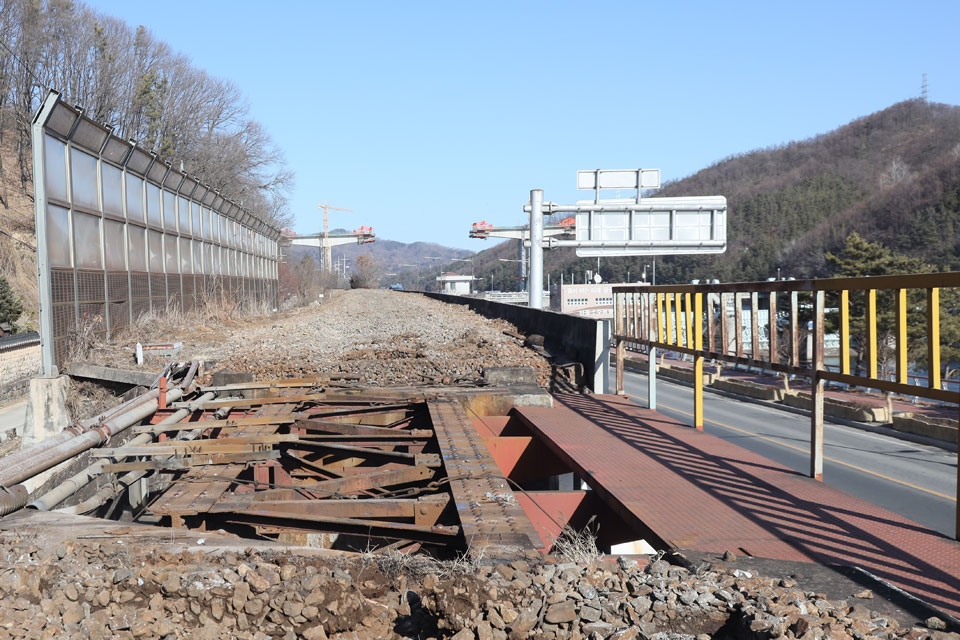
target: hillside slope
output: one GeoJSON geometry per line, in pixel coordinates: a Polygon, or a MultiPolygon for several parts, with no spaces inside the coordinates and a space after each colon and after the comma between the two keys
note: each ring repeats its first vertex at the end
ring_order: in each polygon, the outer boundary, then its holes
{"type": "MultiPolygon", "coordinates": [[[[784,276],[804,277],[828,275],[824,252],[836,250],[851,230],[896,250],[923,259],[943,269],[960,269],[960,107],[914,100],[902,102],[811,139],[755,151],[727,158],[686,178],[666,184],[656,196],[726,195],[730,209],[727,253],[718,256],[657,258],[658,283],[685,282],[695,278],[728,281],[762,280],[777,274],[778,266],[784,276]]],[[[559,279],[559,274],[596,269],[596,259],[577,259],[573,250],[559,250],[546,253],[545,272],[559,279]]],[[[634,280],[651,257],[601,259],[601,273],[606,280],[624,280],[629,270],[634,280]]],[[[496,282],[504,264],[496,258],[513,256],[515,244],[508,242],[480,253],[477,264],[490,282],[496,282]]]]}

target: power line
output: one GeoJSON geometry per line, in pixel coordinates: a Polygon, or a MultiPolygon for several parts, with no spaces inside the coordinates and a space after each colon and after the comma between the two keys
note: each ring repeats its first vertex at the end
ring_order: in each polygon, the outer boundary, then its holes
{"type": "Polygon", "coordinates": [[[17,238],[4,230],[0,229],[0,234],[1,234],[10,238],[22,245],[35,252],[38,250],[31,245],[17,238]]]}
{"type": "Polygon", "coordinates": [[[13,57],[34,79],[42,87],[49,91],[50,89],[33,71],[3,40],[0,40],[0,44],[6,51],[10,53],[13,57]]]}

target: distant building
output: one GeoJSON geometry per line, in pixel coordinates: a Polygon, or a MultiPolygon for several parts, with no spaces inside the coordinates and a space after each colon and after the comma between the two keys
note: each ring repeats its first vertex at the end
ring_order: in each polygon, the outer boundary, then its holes
{"type": "Polygon", "coordinates": [[[551,287],[550,309],[563,313],[598,319],[613,319],[613,299],[612,286],[623,283],[602,283],[600,284],[564,284],[551,287]]]}
{"type": "Polygon", "coordinates": [[[442,287],[443,293],[455,295],[470,295],[472,292],[473,275],[461,275],[453,273],[444,273],[435,279],[442,287]]]}

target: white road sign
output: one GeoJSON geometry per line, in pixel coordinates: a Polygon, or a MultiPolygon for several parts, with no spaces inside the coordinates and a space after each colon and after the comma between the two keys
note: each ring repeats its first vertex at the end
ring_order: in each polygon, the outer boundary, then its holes
{"type": "Polygon", "coordinates": [[[590,170],[577,172],[577,188],[581,190],[614,189],[659,189],[661,185],[660,180],[660,169],[632,169],[628,170],[590,170]]]}
{"type": "Polygon", "coordinates": [[[586,200],[577,203],[576,226],[576,239],[577,255],[581,257],[678,254],[723,253],[726,248],[726,198],[722,196],[650,198],[639,200],[604,201],[600,205],[586,200]]]}

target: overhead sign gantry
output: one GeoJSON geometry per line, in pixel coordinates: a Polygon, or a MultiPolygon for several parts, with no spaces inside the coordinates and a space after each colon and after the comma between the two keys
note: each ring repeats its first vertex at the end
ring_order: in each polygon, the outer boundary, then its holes
{"type": "Polygon", "coordinates": [[[579,257],[723,253],[726,249],[726,227],[727,211],[726,198],[722,196],[642,198],[643,189],[660,188],[660,169],[603,170],[578,171],[577,189],[595,191],[593,200],[566,205],[543,201],[543,190],[530,190],[530,202],[523,209],[530,214],[530,279],[536,286],[529,286],[529,307],[542,309],[543,247],[575,247],[579,257]],[[572,241],[545,236],[543,216],[556,213],[576,214],[576,237],[572,241]],[[609,190],[636,189],[636,198],[603,199],[601,191],[609,190]]]}

